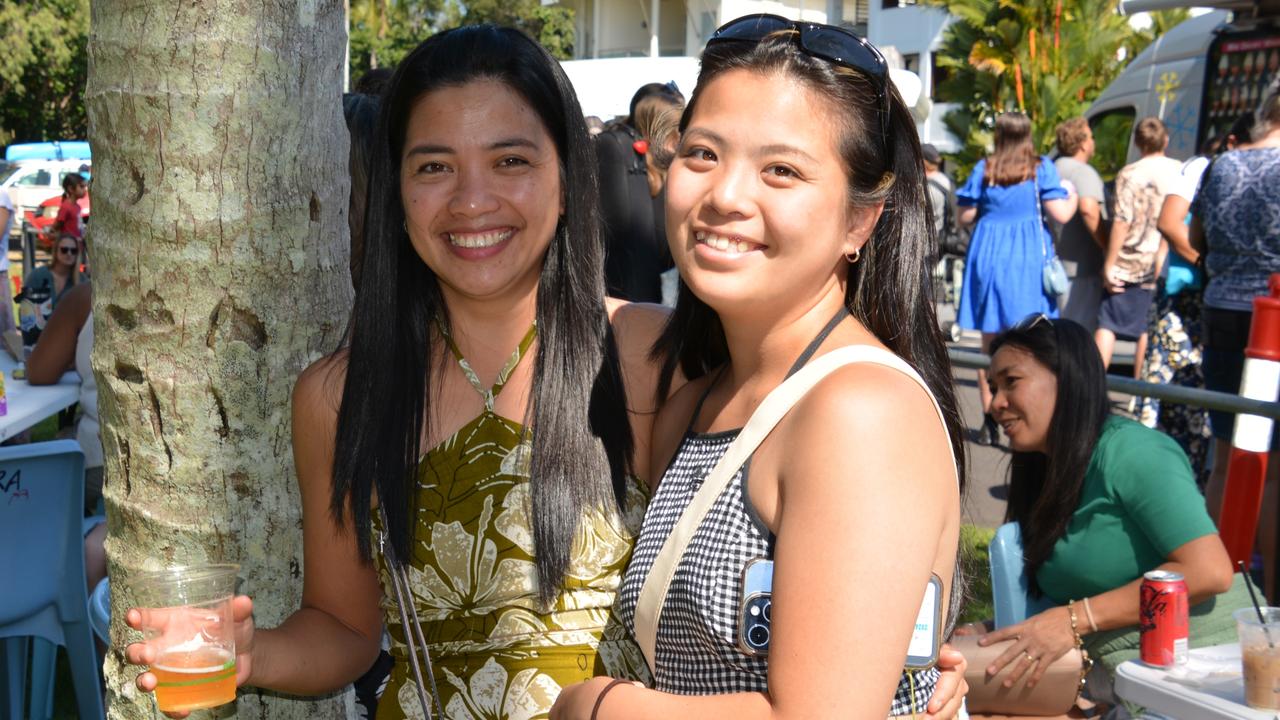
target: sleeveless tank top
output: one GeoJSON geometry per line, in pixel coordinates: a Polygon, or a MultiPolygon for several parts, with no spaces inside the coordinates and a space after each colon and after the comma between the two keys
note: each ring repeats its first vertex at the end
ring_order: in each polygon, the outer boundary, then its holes
{"type": "MultiPolygon", "coordinates": [[[[701,695],[767,691],[768,658],[744,654],[736,645],[744,566],[753,559],[773,556],[774,537],[749,501],[749,459],[721,493],[692,537],[672,577],[657,629],[654,688],[676,694],[701,695]]],[[[692,429],[715,380],[697,404],[689,426],[648,507],[637,543],[620,592],[616,612],[630,627],[634,627],[637,599],[660,549],[703,482],[741,430],[697,434],[692,429]]],[[[903,672],[891,706],[891,715],[923,714],[940,674],[936,668],[903,672]]],[[[788,376],[804,365],[843,316],[841,312],[798,358],[788,376]]],[[[920,377],[913,378],[929,392],[920,377]]]]}
{"type": "MultiPolygon", "coordinates": [[[[471,385],[486,399],[484,412],[424,455],[418,470],[414,548],[408,569],[410,594],[424,630],[443,707],[441,718],[545,718],[562,687],[601,675],[647,680],[647,668],[628,631],[612,614],[612,605],[648,500],[639,482],[629,482],[623,515],[611,507],[585,513],[572,549],[565,587],[550,610],[539,603],[530,507],[529,460],[532,446],[525,426],[495,413],[494,400],[534,340],[537,331],[532,327],[491,388],[485,388],[450,338],[445,338],[471,385]]],[[[385,557],[374,553],[384,593],[383,613],[396,663],[378,705],[377,720],[416,718],[422,715],[385,557]]],[[[377,511],[373,513],[375,550],[383,525],[377,511]]]]}

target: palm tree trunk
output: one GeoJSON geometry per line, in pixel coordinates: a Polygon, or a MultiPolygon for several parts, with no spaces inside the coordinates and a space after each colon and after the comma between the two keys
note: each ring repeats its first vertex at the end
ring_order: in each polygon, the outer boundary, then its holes
{"type": "MultiPolygon", "coordinates": [[[[291,453],[289,397],[296,373],[308,362],[338,344],[349,307],[347,134],[341,118],[341,72],[345,38],[342,0],[94,0],[87,100],[94,160],[94,213],[91,230],[96,344],[92,361],[99,388],[106,475],[114,649],[137,637],[121,621],[130,602],[130,576],[167,565],[220,561],[238,562],[260,626],[275,625],[300,605],[302,553],[299,506],[291,453]]],[[[237,704],[247,717],[275,719],[348,716],[350,692],[321,700],[291,700],[245,687],[237,704]]],[[[153,718],[152,701],[134,689],[136,671],[114,650],[105,664],[111,718],[153,718]]]]}

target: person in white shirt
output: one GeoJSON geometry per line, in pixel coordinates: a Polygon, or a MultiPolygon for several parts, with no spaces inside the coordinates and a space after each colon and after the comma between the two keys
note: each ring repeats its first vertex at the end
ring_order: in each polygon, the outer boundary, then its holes
{"type": "MultiPolygon", "coordinates": [[[[1168,140],[1167,130],[1159,119],[1150,116],[1139,121],[1134,129],[1134,143],[1142,153],[1141,159],[1123,168],[1117,176],[1115,211],[1102,273],[1106,294],[1101,302],[1095,338],[1105,366],[1109,366],[1116,337],[1136,340],[1135,358],[1144,358],[1147,340],[1147,317],[1154,298],[1158,270],[1157,261],[1162,240],[1156,223],[1173,178],[1178,175],[1181,163],[1164,155],[1168,140]]],[[[1141,361],[1135,363],[1135,376],[1140,373],[1141,361]]]]}

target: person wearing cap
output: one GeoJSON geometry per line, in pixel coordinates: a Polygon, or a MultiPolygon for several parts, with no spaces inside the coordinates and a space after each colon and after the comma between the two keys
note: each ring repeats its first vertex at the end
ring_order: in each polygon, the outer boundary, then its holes
{"type": "Polygon", "coordinates": [[[927,186],[932,213],[933,223],[936,236],[941,238],[945,229],[947,207],[950,205],[953,186],[951,179],[941,170],[942,156],[934,145],[925,143],[921,147],[926,175],[927,186]]]}

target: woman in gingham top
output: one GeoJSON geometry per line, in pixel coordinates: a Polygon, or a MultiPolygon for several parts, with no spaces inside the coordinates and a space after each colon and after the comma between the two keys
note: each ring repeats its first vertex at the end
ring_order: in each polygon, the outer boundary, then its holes
{"type": "Polygon", "coordinates": [[[551,718],[882,718],[890,714],[923,714],[934,673],[903,674],[907,645],[931,573],[952,589],[958,542],[962,443],[949,365],[927,287],[933,244],[919,144],[910,114],[890,84],[879,51],[844,29],[754,15],[724,25],[707,45],[697,88],[681,121],[681,142],[667,185],[668,238],[684,283],[675,312],[658,347],[692,380],[662,408],[655,425],[652,464],[660,476],[616,608],[620,618],[634,622],[637,597],[655,557],[686,504],[762,399],[809,356],[819,357],[841,346],[866,345],[908,363],[917,373],[868,362],[847,366],[825,378],[791,410],[716,500],[677,564],[657,626],[653,690],[600,678],[563,690],[551,718]],[[736,647],[744,568],[755,556],[774,559],[772,637],[768,658],[749,656],[736,647]]]}

